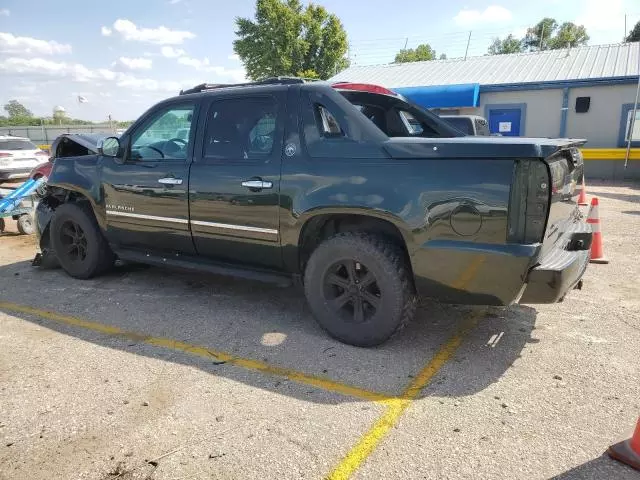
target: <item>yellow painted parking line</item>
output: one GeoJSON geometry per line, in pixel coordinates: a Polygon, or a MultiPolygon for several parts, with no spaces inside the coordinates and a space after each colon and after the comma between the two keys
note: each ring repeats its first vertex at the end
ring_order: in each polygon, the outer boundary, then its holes
{"type": "Polygon", "coordinates": [[[117,327],[108,325],[33,307],[0,301],[0,310],[15,312],[31,315],[51,321],[123,338],[150,345],[178,351],[204,358],[213,359],[243,368],[285,378],[303,384],[310,385],[323,390],[370,401],[381,402],[387,402],[394,398],[393,396],[371,391],[339,382],[323,377],[303,373],[292,369],[275,366],[261,361],[240,357],[224,352],[168,338],[151,336],[140,333],[122,330],[117,327]]]}
{"type": "Polygon", "coordinates": [[[327,480],[347,480],[358,469],[374,450],[387,433],[395,426],[404,412],[412,402],[429,383],[440,369],[452,358],[465,337],[477,323],[482,314],[476,311],[465,321],[459,331],[452,336],[426,365],[406,388],[401,397],[386,401],[387,408],[383,414],[375,423],[360,439],[357,444],[353,447],[328,476],[327,480]]]}

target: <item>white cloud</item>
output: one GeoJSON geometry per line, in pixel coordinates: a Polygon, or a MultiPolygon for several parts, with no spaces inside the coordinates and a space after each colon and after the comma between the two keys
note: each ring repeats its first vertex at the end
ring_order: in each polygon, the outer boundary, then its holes
{"type": "Polygon", "coordinates": [[[455,23],[460,26],[469,26],[481,23],[493,23],[510,21],[512,19],[512,15],[510,11],[502,6],[494,5],[489,5],[484,11],[468,9],[461,10],[454,18],[455,23]]]}
{"type": "Polygon", "coordinates": [[[152,65],[152,60],[149,58],[140,58],[120,57],[116,63],[120,66],[124,67],[131,70],[146,70],[151,69],[152,65]]]}
{"type": "Polygon", "coordinates": [[[71,53],[72,50],[71,45],[59,43],[55,41],[49,41],[28,37],[20,37],[7,33],[0,32],[0,52],[4,53],[21,54],[39,54],[50,55],[71,53]]]}
{"type": "Polygon", "coordinates": [[[2,8],[1,10],[0,8],[0,16],[10,16],[10,11],[7,9],[6,8],[2,8]]]}
{"type": "Polygon", "coordinates": [[[174,5],[179,3],[183,0],[170,0],[169,3],[170,5],[174,5]]]}
{"type": "Polygon", "coordinates": [[[208,58],[200,59],[187,56],[183,56],[178,58],[177,62],[180,64],[192,67],[199,71],[213,73],[217,76],[232,80],[238,82],[242,82],[246,80],[246,71],[242,68],[230,69],[220,66],[211,66],[208,58]]]}
{"type": "Polygon", "coordinates": [[[101,68],[96,71],[98,77],[107,80],[114,80],[117,76],[116,72],[114,72],[110,70],[102,68],[101,68]]]}
{"type": "Polygon", "coordinates": [[[230,54],[228,57],[228,59],[234,61],[238,61],[240,60],[239,55],[235,54],[230,54]]]}
{"type": "Polygon", "coordinates": [[[177,59],[179,64],[193,67],[199,70],[209,66],[209,59],[205,58],[201,60],[187,56],[182,56],[177,59]]]}
{"type": "Polygon", "coordinates": [[[112,31],[109,27],[103,26],[101,28],[101,34],[104,36],[110,36],[112,35],[112,31]]]}
{"type": "Polygon", "coordinates": [[[181,88],[181,83],[176,81],[160,81],[148,78],[141,78],[125,74],[121,74],[116,83],[117,87],[148,91],[159,91],[174,92],[177,94],[181,88]]]}
{"type": "Polygon", "coordinates": [[[176,57],[184,56],[186,52],[182,49],[176,48],[169,46],[163,46],[161,49],[161,53],[164,57],[169,58],[178,58],[176,57]]]}
{"type": "Polygon", "coordinates": [[[136,41],[160,45],[176,45],[181,44],[186,40],[196,37],[193,33],[188,31],[172,30],[162,26],[155,28],[141,28],[137,26],[129,20],[125,19],[117,19],[113,25],[113,29],[121,35],[125,40],[136,41]]]}
{"type": "Polygon", "coordinates": [[[83,65],[63,62],[56,62],[40,58],[29,59],[12,57],[0,62],[0,69],[9,73],[28,74],[26,73],[50,76],[69,77],[77,81],[88,81],[102,75],[94,72],[83,65]]]}
{"type": "Polygon", "coordinates": [[[128,73],[117,72],[103,68],[92,70],[83,65],[63,62],[56,62],[41,58],[27,59],[13,57],[0,61],[0,72],[17,75],[23,77],[27,75],[68,79],[79,82],[87,82],[91,81],[94,86],[100,81],[115,82],[115,86],[137,90],[169,92],[178,92],[182,86],[181,82],[171,81],[162,81],[146,78],[140,78],[128,73]]]}

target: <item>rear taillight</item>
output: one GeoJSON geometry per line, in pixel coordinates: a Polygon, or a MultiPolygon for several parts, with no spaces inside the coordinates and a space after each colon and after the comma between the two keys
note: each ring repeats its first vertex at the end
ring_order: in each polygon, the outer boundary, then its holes
{"type": "Polygon", "coordinates": [[[541,242],[544,235],[549,208],[551,183],[547,165],[539,160],[518,160],[515,164],[513,176],[509,214],[508,241],[527,244],[541,242]]]}
{"type": "Polygon", "coordinates": [[[4,152],[0,152],[0,157],[12,157],[13,155],[12,153],[4,152]]]}
{"type": "Polygon", "coordinates": [[[373,93],[389,95],[398,96],[396,92],[381,86],[369,84],[362,83],[342,82],[332,84],[332,87],[336,89],[352,90],[373,93]]]}

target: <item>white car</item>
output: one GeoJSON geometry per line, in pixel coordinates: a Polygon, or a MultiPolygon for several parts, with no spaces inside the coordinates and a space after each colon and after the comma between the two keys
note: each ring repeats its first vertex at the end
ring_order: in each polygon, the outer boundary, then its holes
{"type": "Polygon", "coordinates": [[[23,137],[0,135],[0,179],[5,179],[24,178],[28,177],[32,169],[41,164],[47,162],[49,155],[38,147],[27,138],[23,137]]]}

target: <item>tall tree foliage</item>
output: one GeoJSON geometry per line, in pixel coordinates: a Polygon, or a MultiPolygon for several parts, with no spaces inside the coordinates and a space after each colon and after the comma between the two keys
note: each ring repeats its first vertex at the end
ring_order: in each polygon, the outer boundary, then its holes
{"type": "Polygon", "coordinates": [[[6,104],[4,105],[4,109],[7,113],[10,119],[25,118],[29,118],[33,116],[32,112],[26,108],[26,107],[16,100],[11,100],[6,104]]]}
{"type": "Polygon", "coordinates": [[[640,41],[640,20],[629,33],[625,40],[628,42],[636,42],[640,41]]]}
{"type": "Polygon", "coordinates": [[[396,54],[395,58],[394,63],[403,63],[434,60],[436,57],[436,51],[428,44],[420,44],[414,49],[402,49],[396,54]]]}
{"type": "Polygon", "coordinates": [[[503,39],[495,38],[489,47],[488,52],[490,55],[502,54],[519,53],[523,51],[523,41],[516,38],[511,34],[503,39]]]}
{"type": "Polygon", "coordinates": [[[545,17],[533,27],[528,29],[526,37],[524,39],[525,46],[530,50],[544,50],[548,48],[550,39],[559,26],[557,22],[554,18],[545,17]]]}
{"type": "Polygon", "coordinates": [[[570,47],[575,47],[587,44],[589,37],[584,26],[575,24],[571,22],[565,22],[560,24],[554,19],[549,17],[545,17],[534,26],[528,29],[524,38],[520,39],[511,34],[503,39],[499,38],[495,38],[487,50],[490,55],[509,53],[518,53],[524,51],[539,51],[551,49],[560,49],[570,47]]]}
{"type": "Polygon", "coordinates": [[[327,11],[324,7],[311,3],[304,8],[299,0],[257,0],[254,20],[246,18],[236,18],[236,34],[239,38],[234,41],[234,50],[244,64],[248,77],[254,80],[273,76],[303,76],[324,79],[328,78],[347,66],[346,52],[348,47],[347,34],[337,16],[327,11]]]}

